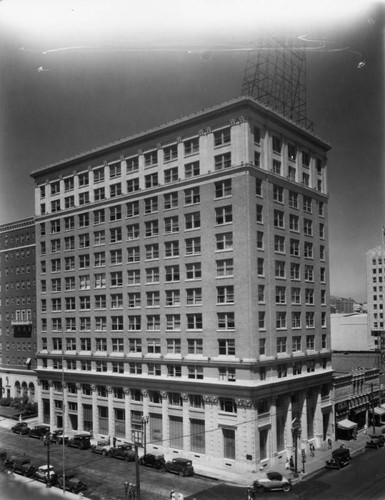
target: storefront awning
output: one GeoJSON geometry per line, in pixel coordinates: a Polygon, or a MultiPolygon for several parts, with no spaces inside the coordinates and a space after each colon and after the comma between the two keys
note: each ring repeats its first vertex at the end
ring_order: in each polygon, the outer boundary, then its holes
{"type": "Polygon", "coordinates": [[[384,415],[385,413],[385,409],[383,408],[378,407],[374,408],[374,414],[379,415],[384,415]]]}
{"type": "Polygon", "coordinates": [[[357,423],[351,421],[347,419],[344,419],[338,422],[337,423],[338,428],[346,430],[352,429],[355,427],[357,427],[357,423]]]}

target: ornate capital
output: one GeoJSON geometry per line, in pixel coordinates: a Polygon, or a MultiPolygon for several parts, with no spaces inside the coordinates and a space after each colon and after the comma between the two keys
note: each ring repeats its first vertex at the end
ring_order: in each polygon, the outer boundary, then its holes
{"type": "Polygon", "coordinates": [[[167,399],[168,394],[167,391],[160,391],[160,396],[161,394],[162,399],[167,399]]]}
{"type": "Polygon", "coordinates": [[[143,154],[143,150],[142,149],[138,149],[138,155],[142,155],[143,154]]]}
{"type": "Polygon", "coordinates": [[[252,400],[244,399],[237,399],[236,402],[237,407],[242,408],[250,408],[254,405],[253,404],[252,400]]]}
{"type": "Polygon", "coordinates": [[[54,385],[52,380],[48,380],[48,383],[49,387],[53,387],[53,385],[54,385]]]}
{"type": "Polygon", "coordinates": [[[218,404],[218,397],[214,396],[209,396],[205,395],[204,394],[203,399],[205,403],[205,404],[214,405],[218,404]]]}
{"type": "Polygon", "coordinates": [[[183,138],[180,136],[177,137],[177,142],[180,143],[183,141],[183,138]]]}
{"type": "Polygon", "coordinates": [[[95,384],[91,384],[91,388],[92,392],[95,392],[97,388],[97,386],[95,384]]]}
{"type": "Polygon", "coordinates": [[[82,387],[81,383],[78,383],[78,381],[75,385],[77,390],[80,391],[82,387]]]}
{"type": "Polygon", "coordinates": [[[63,382],[62,384],[62,388],[65,389],[67,389],[68,385],[66,382],[63,382]]]}
{"type": "Polygon", "coordinates": [[[108,393],[112,393],[113,391],[113,390],[112,386],[106,386],[107,391],[108,393]]]}
{"type": "Polygon", "coordinates": [[[123,391],[125,395],[129,395],[130,393],[130,389],[127,387],[123,387],[123,391]]]}
{"type": "Polygon", "coordinates": [[[188,397],[189,397],[187,393],[181,393],[181,397],[182,401],[188,401],[188,397]]]}
{"type": "Polygon", "coordinates": [[[142,389],[141,392],[143,397],[148,397],[148,391],[144,389],[142,389]]]}

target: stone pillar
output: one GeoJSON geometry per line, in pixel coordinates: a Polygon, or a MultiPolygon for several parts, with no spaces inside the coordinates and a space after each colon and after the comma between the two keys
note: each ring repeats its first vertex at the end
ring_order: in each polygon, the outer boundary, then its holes
{"type": "Polygon", "coordinates": [[[112,439],[115,435],[115,418],[113,402],[113,397],[114,395],[112,386],[107,386],[108,396],[108,434],[110,437],[112,443],[112,439]]]}
{"type": "Polygon", "coordinates": [[[237,418],[236,441],[236,458],[237,462],[242,462],[250,466],[250,470],[252,470],[255,459],[255,424],[256,417],[252,401],[248,400],[239,399],[236,401],[237,407],[237,418]]]}
{"type": "Polygon", "coordinates": [[[65,381],[62,385],[62,395],[63,393],[62,400],[62,408],[63,424],[63,428],[67,429],[68,430],[72,430],[72,427],[70,427],[70,424],[68,408],[68,393],[67,384],[65,381]]]}
{"type": "Polygon", "coordinates": [[[80,432],[84,431],[84,413],[83,409],[82,392],[82,387],[80,383],[76,383],[77,395],[78,418],[78,429],[80,432]]]}
{"type": "MultiPolygon", "coordinates": [[[[205,407],[205,419],[206,429],[214,429],[218,428],[218,398],[213,396],[207,396],[203,396],[205,407]]],[[[209,460],[211,456],[212,457],[223,457],[223,453],[221,449],[221,446],[223,442],[222,437],[223,436],[219,436],[219,431],[217,432],[212,432],[206,433],[206,455],[209,460]]]]}
{"type": "Polygon", "coordinates": [[[183,404],[182,416],[183,420],[183,450],[187,453],[191,451],[191,435],[189,415],[189,398],[187,393],[182,393],[181,396],[183,404]]]}
{"type": "Polygon", "coordinates": [[[125,403],[125,435],[127,440],[131,442],[132,440],[131,419],[131,398],[130,391],[128,387],[124,387],[123,390],[124,390],[125,398],[124,405],[125,403]]]}
{"type": "Polygon", "coordinates": [[[323,441],[323,421],[322,404],[321,387],[319,387],[319,389],[317,393],[317,397],[315,413],[314,417],[315,431],[315,435],[317,446],[321,445],[323,441]]]}
{"type": "Polygon", "coordinates": [[[169,435],[169,429],[168,408],[168,395],[166,391],[161,391],[160,394],[161,394],[162,402],[162,428],[163,444],[162,444],[164,448],[170,448],[169,435]]]}
{"type": "Polygon", "coordinates": [[[97,390],[96,385],[91,385],[92,395],[92,411],[93,429],[93,433],[95,437],[99,432],[99,419],[97,403],[97,390]]]}
{"type": "MultiPolygon", "coordinates": [[[[56,420],[54,396],[53,380],[49,380],[49,392],[50,412],[50,424],[51,428],[55,428],[56,426],[56,420]]],[[[64,400],[63,402],[63,407],[64,405],[64,400]]]]}
{"type": "Polygon", "coordinates": [[[269,451],[268,458],[272,459],[273,456],[276,455],[277,449],[277,410],[276,397],[272,397],[270,410],[271,418],[271,426],[269,434],[269,445],[268,447],[269,451]]]}

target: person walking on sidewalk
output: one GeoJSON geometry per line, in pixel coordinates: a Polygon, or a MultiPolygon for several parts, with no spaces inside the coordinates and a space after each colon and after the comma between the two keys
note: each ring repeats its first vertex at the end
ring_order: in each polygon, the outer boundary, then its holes
{"type": "Polygon", "coordinates": [[[310,451],[310,456],[313,457],[314,457],[315,448],[313,443],[310,443],[309,447],[310,451]]]}

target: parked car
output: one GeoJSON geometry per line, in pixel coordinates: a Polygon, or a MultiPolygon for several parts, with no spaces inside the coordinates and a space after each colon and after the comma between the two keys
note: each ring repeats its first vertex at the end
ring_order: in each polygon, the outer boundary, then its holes
{"type": "Polygon", "coordinates": [[[43,440],[45,435],[49,433],[50,431],[50,426],[47,424],[38,424],[31,428],[29,432],[29,436],[43,440]]]}
{"type": "Polygon", "coordinates": [[[166,462],[163,455],[146,454],[141,457],[140,456],[139,462],[140,464],[158,469],[166,467],[165,466],[166,462]]]}
{"type": "Polygon", "coordinates": [[[89,433],[80,433],[75,435],[66,442],[67,446],[82,449],[90,449],[91,445],[90,441],[91,437],[89,433]]]}
{"type": "Polygon", "coordinates": [[[112,447],[109,451],[108,453],[110,457],[122,459],[128,461],[134,461],[135,459],[135,452],[131,444],[121,444],[123,445],[119,445],[116,447],[112,447]]]}
{"type": "MultiPolygon", "coordinates": [[[[66,476],[65,479],[65,490],[73,493],[77,494],[83,491],[87,490],[87,484],[82,481],[76,477],[74,476],[66,476]]],[[[55,486],[61,489],[63,489],[63,477],[57,477],[55,482],[55,486]]]]}
{"type": "Polygon", "coordinates": [[[249,495],[255,498],[255,494],[259,494],[268,491],[282,491],[287,492],[291,491],[292,485],[290,479],[284,477],[281,473],[272,471],[266,474],[266,478],[262,478],[254,481],[252,486],[248,488],[249,495]]]}
{"type": "Polygon", "coordinates": [[[48,468],[48,465],[42,465],[36,469],[34,476],[34,478],[38,480],[38,481],[47,482],[49,477],[52,484],[55,482],[57,477],[53,467],[51,464],[48,468]]]}
{"type": "Polygon", "coordinates": [[[0,462],[5,462],[5,459],[6,461],[8,455],[8,451],[6,449],[2,448],[0,448],[0,462]]]}
{"type": "Polygon", "coordinates": [[[332,468],[339,469],[344,466],[349,464],[351,459],[350,452],[351,451],[347,448],[338,448],[332,452],[332,457],[331,459],[326,461],[326,468],[332,468]]]}
{"type": "Polygon", "coordinates": [[[4,463],[4,466],[9,469],[12,469],[13,466],[16,460],[21,461],[30,462],[30,459],[24,454],[20,454],[14,453],[6,456],[4,463]]]}
{"type": "Polygon", "coordinates": [[[374,435],[370,435],[370,439],[367,441],[366,446],[368,448],[377,448],[377,449],[385,445],[385,436],[382,434],[372,434],[374,435]]]}
{"type": "Polygon", "coordinates": [[[192,465],[192,461],[188,459],[182,458],[175,458],[170,461],[167,461],[163,468],[169,472],[177,474],[180,476],[194,476],[194,469],[192,465]]]}
{"type": "Polygon", "coordinates": [[[94,453],[98,453],[104,455],[102,456],[107,456],[112,447],[109,442],[109,440],[101,440],[96,442],[98,443],[96,444],[91,445],[90,451],[94,453]]]}
{"type": "Polygon", "coordinates": [[[26,459],[19,459],[15,460],[11,468],[12,471],[27,477],[33,477],[36,471],[37,467],[31,464],[29,458],[24,458],[26,459]]]}
{"type": "Polygon", "coordinates": [[[51,443],[55,443],[60,444],[59,442],[61,439],[63,435],[63,430],[62,428],[58,428],[50,432],[50,439],[51,443]]]}
{"type": "Polygon", "coordinates": [[[17,422],[12,428],[11,426],[11,430],[13,433],[22,434],[27,434],[30,432],[30,428],[29,428],[27,423],[25,422],[17,422]]]}

